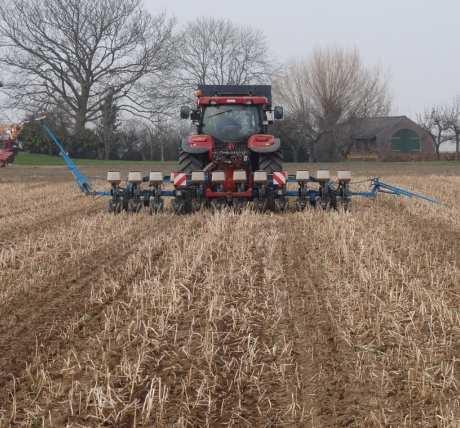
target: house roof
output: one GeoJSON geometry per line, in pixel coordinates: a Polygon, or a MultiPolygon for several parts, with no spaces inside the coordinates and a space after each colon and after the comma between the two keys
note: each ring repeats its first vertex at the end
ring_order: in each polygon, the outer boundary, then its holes
{"type": "Polygon", "coordinates": [[[383,117],[374,117],[362,119],[360,120],[354,129],[353,134],[353,139],[371,139],[375,137],[379,134],[386,129],[391,128],[395,126],[403,120],[411,120],[406,116],[387,116],[383,117]]]}

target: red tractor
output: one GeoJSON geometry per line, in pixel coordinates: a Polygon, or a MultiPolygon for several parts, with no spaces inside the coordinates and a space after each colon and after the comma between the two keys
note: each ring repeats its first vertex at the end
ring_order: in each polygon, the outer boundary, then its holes
{"type": "MultiPolygon", "coordinates": [[[[247,201],[260,199],[260,203],[271,209],[282,209],[286,202],[285,198],[273,191],[285,188],[286,177],[282,170],[282,158],[280,140],[269,133],[268,128],[275,121],[283,118],[283,107],[272,108],[271,86],[267,85],[201,85],[196,92],[196,106],[193,110],[187,106],[181,107],[181,119],[191,119],[197,131],[182,141],[179,154],[179,171],[173,176],[176,189],[180,187],[180,180],[191,184],[205,182],[203,199],[214,205],[244,205],[247,201]],[[261,185],[270,183],[268,187],[261,185]],[[256,195],[254,189],[259,189],[256,195]]],[[[182,211],[181,203],[187,204],[186,200],[182,200],[176,196],[176,211],[182,211]]]]}

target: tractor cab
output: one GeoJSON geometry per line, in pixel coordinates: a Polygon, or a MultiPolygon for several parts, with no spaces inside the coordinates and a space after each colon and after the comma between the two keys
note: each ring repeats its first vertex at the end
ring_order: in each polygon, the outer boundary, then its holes
{"type": "Polygon", "coordinates": [[[266,133],[269,125],[273,123],[273,119],[279,120],[283,118],[283,111],[282,107],[271,108],[272,99],[270,85],[245,85],[241,86],[231,85],[200,85],[195,93],[196,97],[196,108],[192,111],[187,105],[181,108],[181,118],[186,120],[190,117],[197,128],[198,133],[212,135],[216,138],[224,140],[228,139],[237,140],[256,134],[266,133]]]}
{"type": "Polygon", "coordinates": [[[283,117],[283,109],[279,107],[272,108],[271,85],[201,85],[196,92],[196,105],[193,110],[187,106],[181,107],[181,119],[191,119],[196,131],[182,142],[179,160],[181,171],[189,173],[195,170],[234,169],[243,169],[250,173],[256,170],[263,170],[269,173],[281,170],[281,158],[280,141],[269,133],[269,125],[283,117]]]}

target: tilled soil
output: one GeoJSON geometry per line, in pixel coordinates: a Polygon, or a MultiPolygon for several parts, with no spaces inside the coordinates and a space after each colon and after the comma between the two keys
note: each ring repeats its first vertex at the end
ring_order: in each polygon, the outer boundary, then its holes
{"type": "Polygon", "coordinates": [[[152,218],[146,214],[112,216],[104,213],[104,201],[81,198],[70,183],[47,183],[42,188],[11,182],[0,185],[8,194],[0,208],[0,426],[395,426],[456,426],[459,421],[459,277],[460,233],[459,176],[451,175],[447,180],[433,177],[428,185],[422,177],[400,177],[398,181],[432,194],[443,185],[440,195],[450,206],[436,207],[417,202],[387,199],[356,202],[350,213],[313,211],[280,215],[224,212],[177,217],[167,213],[152,218]]]}

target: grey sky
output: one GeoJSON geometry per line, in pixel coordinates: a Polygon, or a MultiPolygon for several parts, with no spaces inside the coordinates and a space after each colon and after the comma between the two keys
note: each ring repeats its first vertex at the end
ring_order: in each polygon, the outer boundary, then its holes
{"type": "Polygon", "coordinates": [[[180,24],[200,16],[210,16],[228,18],[236,22],[254,26],[265,31],[274,55],[280,60],[306,56],[317,46],[332,44],[349,47],[357,47],[367,64],[379,64],[390,73],[392,91],[394,99],[393,114],[406,114],[414,118],[416,113],[433,104],[450,102],[460,91],[460,43],[458,33],[460,26],[460,0],[366,0],[305,0],[227,0],[145,0],[146,7],[152,12],[165,11],[177,17],[180,24]]]}

